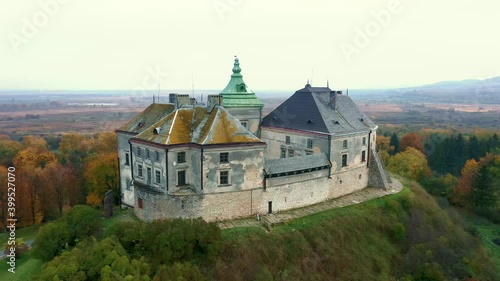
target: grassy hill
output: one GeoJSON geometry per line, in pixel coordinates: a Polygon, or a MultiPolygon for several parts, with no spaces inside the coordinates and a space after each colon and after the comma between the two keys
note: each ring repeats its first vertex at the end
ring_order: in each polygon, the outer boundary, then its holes
{"type": "MultiPolygon", "coordinates": [[[[500,280],[498,264],[498,246],[485,239],[481,228],[476,229],[478,240],[463,229],[478,221],[469,217],[465,224],[457,213],[452,209],[443,210],[437,204],[434,199],[417,184],[405,182],[406,188],[400,193],[343,208],[329,210],[283,224],[269,226],[265,229],[261,228],[238,228],[222,230],[220,234],[221,252],[213,256],[201,257],[188,261],[202,273],[197,280],[387,280],[500,280]]],[[[25,280],[30,273],[44,272],[41,261],[23,257],[18,266],[17,271],[23,279],[2,279],[11,276],[0,273],[1,280],[25,280]]],[[[131,212],[119,212],[117,216],[103,225],[106,230],[124,222],[129,230],[133,229],[132,225],[139,224],[131,212]]],[[[131,251],[125,246],[130,258],[157,259],[148,255],[149,251],[144,250],[139,254],[131,251]]],[[[492,226],[489,226],[491,239],[495,236],[492,226]]],[[[175,274],[187,274],[187,271],[179,271],[175,274]]],[[[154,268],[148,275],[155,276],[154,268]]],[[[66,252],[66,258],[73,252],[66,252]]],[[[176,235],[182,235],[180,230],[176,235]]]]}

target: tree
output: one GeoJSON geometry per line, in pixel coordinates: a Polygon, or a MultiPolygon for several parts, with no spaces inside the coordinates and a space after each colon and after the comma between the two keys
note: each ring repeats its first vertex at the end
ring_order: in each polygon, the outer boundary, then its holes
{"type": "Polygon", "coordinates": [[[53,222],[45,225],[40,228],[36,236],[33,244],[33,248],[32,252],[34,257],[46,261],[48,261],[62,252],[69,240],[68,226],[66,222],[53,222]]]}
{"type": "Polygon", "coordinates": [[[4,232],[7,232],[8,202],[7,197],[8,199],[8,172],[7,167],[1,166],[0,164],[0,222],[2,226],[4,232]]]}
{"type": "Polygon", "coordinates": [[[94,150],[97,153],[109,153],[117,151],[117,137],[115,133],[113,132],[100,132],[96,137],[95,143],[94,150]]]}
{"type": "Polygon", "coordinates": [[[22,148],[22,144],[16,141],[14,141],[7,139],[3,139],[1,140],[0,141],[0,165],[11,166],[13,163],[13,159],[22,148]]]}
{"type": "Polygon", "coordinates": [[[77,205],[64,215],[63,220],[68,224],[68,230],[70,237],[69,241],[70,245],[75,245],[76,241],[92,236],[97,235],[100,230],[101,226],[101,212],[89,206],[83,205],[77,205]]]}
{"type": "Polygon", "coordinates": [[[101,201],[105,193],[109,190],[113,190],[116,200],[120,198],[119,186],[118,171],[118,158],[116,150],[115,152],[112,152],[100,155],[94,155],[88,162],[86,166],[85,175],[89,192],[92,193],[96,193],[99,197],[101,201]]]}
{"type": "Polygon", "coordinates": [[[422,138],[418,135],[412,132],[405,135],[401,138],[399,145],[399,151],[406,151],[406,148],[411,147],[412,147],[418,150],[424,154],[424,150],[422,138]]]}
{"type": "Polygon", "coordinates": [[[431,172],[428,166],[427,160],[424,154],[420,151],[412,147],[408,147],[404,152],[400,152],[393,157],[389,162],[388,169],[401,175],[405,177],[416,181],[420,181],[429,176],[431,172]]]}
{"type": "Polygon", "coordinates": [[[456,204],[463,205],[465,204],[468,197],[469,197],[473,187],[473,184],[475,180],[479,166],[478,162],[474,159],[469,159],[465,164],[461,172],[461,176],[458,181],[453,191],[452,202],[456,204]]]}
{"type": "Polygon", "coordinates": [[[395,150],[395,148],[394,146],[390,144],[390,140],[388,137],[382,136],[377,136],[376,142],[377,146],[377,150],[380,152],[381,150],[385,150],[386,152],[391,153],[395,150]]]}
{"type": "Polygon", "coordinates": [[[397,134],[396,136],[396,133],[394,133],[391,135],[390,142],[390,146],[393,146],[394,148],[393,154],[394,152],[394,154],[398,152],[399,150],[400,152],[399,148],[399,144],[400,144],[397,134]]]}
{"type": "Polygon", "coordinates": [[[207,280],[200,271],[197,266],[187,262],[184,263],[175,263],[171,266],[167,266],[163,265],[158,269],[157,273],[153,279],[153,281],[202,281],[207,280]]]}
{"type": "Polygon", "coordinates": [[[487,209],[498,207],[497,204],[500,193],[499,181],[498,176],[500,176],[500,155],[494,156],[490,154],[481,159],[479,163],[479,168],[476,175],[471,192],[471,203],[473,207],[487,209]]]}

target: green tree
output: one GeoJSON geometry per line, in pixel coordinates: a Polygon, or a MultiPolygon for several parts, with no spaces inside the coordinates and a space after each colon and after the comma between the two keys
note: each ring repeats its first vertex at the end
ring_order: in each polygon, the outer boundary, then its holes
{"type": "Polygon", "coordinates": [[[76,205],[62,218],[67,224],[70,237],[69,245],[74,245],[77,241],[95,235],[97,235],[101,228],[102,223],[101,220],[101,212],[89,206],[83,205],[76,205]]]}
{"type": "Polygon", "coordinates": [[[397,153],[398,151],[399,153],[399,140],[397,135],[395,134],[397,133],[393,133],[391,136],[390,141],[390,146],[392,146],[394,147],[393,154],[397,153]]]}
{"type": "Polygon", "coordinates": [[[175,263],[171,266],[161,265],[157,273],[153,279],[153,281],[202,281],[207,280],[200,271],[197,266],[187,262],[183,263],[175,263]]]}
{"type": "Polygon", "coordinates": [[[416,149],[412,147],[408,147],[404,152],[400,152],[393,157],[389,162],[388,169],[401,175],[405,177],[416,181],[420,181],[429,176],[431,172],[428,166],[426,157],[423,153],[416,149]]]}
{"type": "Polygon", "coordinates": [[[60,254],[65,248],[69,240],[68,225],[64,222],[53,222],[45,225],[40,228],[34,240],[32,252],[33,256],[42,260],[47,261],[60,254]]]}

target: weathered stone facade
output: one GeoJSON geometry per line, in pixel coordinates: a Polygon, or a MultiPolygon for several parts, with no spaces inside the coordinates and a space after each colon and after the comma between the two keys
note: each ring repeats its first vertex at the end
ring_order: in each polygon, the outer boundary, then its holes
{"type": "Polygon", "coordinates": [[[375,150],[377,126],[355,106],[351,99],[338,91],[332,91],[327,87],[316,88],[307,85],[266,117],[262,116],[262,103],[242,80],[238,61],[236,58],[230,82],[220,94],[210,96],[208,106],[202,107],[187,96],[173,94],[169,97],[171,104],[153,104],[137,117],[117,131],[120,167],[120,179],[123,206],[133,207],[137,216],[146,221],[167,218],[192,218],[201,217],[208,221],[218,221],[282,211],[310,205],[358,191],[369,186],[384,188],[388,186],[387,174],[375,150]]]}

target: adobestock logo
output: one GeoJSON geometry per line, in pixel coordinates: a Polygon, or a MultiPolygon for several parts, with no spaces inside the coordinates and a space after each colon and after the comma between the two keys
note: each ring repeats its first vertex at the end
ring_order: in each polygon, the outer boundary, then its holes
{"type": "Polygon", "coordinates": [[[242,3],[243,0],[214,0],[212,4],[221,21],[224,20],[224,14],[225,14],[232,11],[238,6],[242,3]]]}
{"type": "Polygon", "coordinates": [[[375,37],[377,37],[382,31],[387,26],[392,22],[393,16],[399,14],[403,9],[400,0],[392,0],[387,3],[386,8],[378,11],[371,11],[371,20],[366,23],[362,28],[358,27],[355,28],[355,32],[352,43],[341,42],[340,48],[347,62],[351,62],[354,55],[359,55],[363,49],[367,47],[375,37]]]}
{"type": "Polygon", "coordinates": [[[65,5],[71,0],[43,0],[38,2],[40,7],[31,17],[22,17],[22,26],[20,32],[16,33],[12,32],[7,35],[10,42],[15,52],[19,53],[21,45],[26,44],[32,39],[37,36],[40,30],[49,24],[50,20],[58,15],[61,9],[61,5],[65,5]]]}

